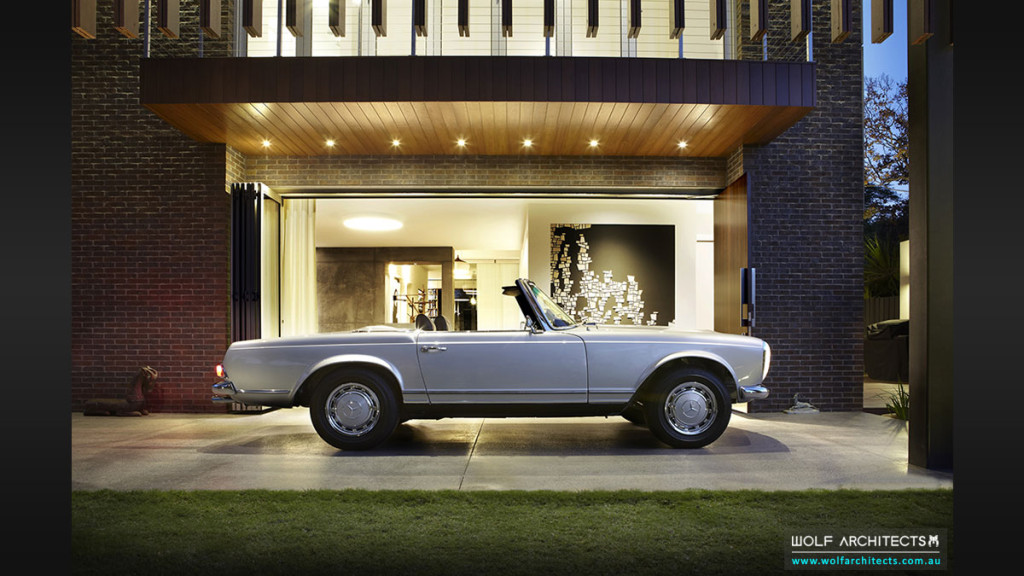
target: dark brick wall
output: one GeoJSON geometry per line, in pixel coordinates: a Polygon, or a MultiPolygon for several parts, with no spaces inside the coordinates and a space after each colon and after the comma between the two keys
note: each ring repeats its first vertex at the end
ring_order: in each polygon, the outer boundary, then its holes
{"type": "MultiPolygon", "coordinates": [[[[208,402],[213,365],[220,360],[228,341],[229,196],[225,193],[225,145],[201,144],[179,133],[138,103],[138,66],[144,50],[144,38],[127,39],[112,28],[112,1],[98,1],[97,38],[91,41],[72,34],[72,158],[72,281],[72,410],[80,410],[87,399],[99,397],[123,397],[127,383],[141,365],[149,365],[159,371],[158,389],[150,398],[154,411],[224,411],[208,402]]],[[[195,55],[198,47],[195,1],[182,3],[181,40],[164,39],[154,27],[150,47],[152,57],[195,55]]],[[[203,42],[206,55],[229,54],[230,33],[221,40],[203,42]]],[[[223,18],[229,31],[232,2],[224,2],[223,18]]]]}
{"type": "MultiPolygon", "coordinates": [[[[774,1],[769,0],[768,11],[768,28],[767,35],[769,47],[768,59],[772,61],[802,62],[807,60],[806,41],[791,42],[791,0],[774,1]]],[[[735,0],[733,7],[733,18],[730,24],[732,33],[737,50],[737,60],[764,60],[764,42],[750,40],[751,33],[750,0],[735,0]]],[[[824,3],[824,17],[829,18],[828,9],[829,0],[824,3]]],[[[822,6],[814,7],[820,14],[822,6]]],[[[813,0],[813,3],[822,4],[821,0],[813,0]]],[[[815,29],[819,24],[815,21],[813,25],[815,29]]]]}
{"type": "MultiPolygon", "coordinates": [[[[823,411],[860,410],[863,405],[863,289],[862,86],[861,3],[854,2],[854,31],[844,43],[830,44],[829,0],[813,1],[813,55],[817,65],[817,108],[790,130],[766,146],[742,148],[742,164],[750,179],[750,265],[757,268],[757,324],[754,334],[767,340],[773,346],[773,369],[768,382],[773,394],[768,400],[751,404],[753,411],[777,410],[791,406],[796,392],[823,411]]],[[[787,59],[795,50],[786,33],[775,33],[774,25],[769,35],[769,59],[787,59]]],[[[789,0],[772,2],[785,5],[788,11],[789,0]]]]}
{"type": "Polygon", "coordinates": [[[245,159],[246,179],[263,182],[269,186],[494,186],[555,187],[589,186],[608,187],[684,187],[721,188],[726,185],[724,177],[725,160],[718,158],[692,158],[568,157],[546,156],[524,157],[467,156],[322,156],[314,157],[252,156],[245,159]]]}

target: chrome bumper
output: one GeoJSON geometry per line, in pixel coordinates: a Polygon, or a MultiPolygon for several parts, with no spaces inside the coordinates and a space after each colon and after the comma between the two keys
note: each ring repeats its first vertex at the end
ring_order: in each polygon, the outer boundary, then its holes
{"type": "Polygon", "coordinates": [[[763,386],[759,385],[755,386],[741,387],[739,389],[740,395],[739,402],[743,402],[766,398],[769,394],[769,390],[763,386]]]}
{"type": "Polygon", "coordinates": [[[231,381],[225,380],[213,384],[212,391],[214,395],[211,400],[215,403],[229,403],[234,401],[231,396],[238,392],[231,381]]]}

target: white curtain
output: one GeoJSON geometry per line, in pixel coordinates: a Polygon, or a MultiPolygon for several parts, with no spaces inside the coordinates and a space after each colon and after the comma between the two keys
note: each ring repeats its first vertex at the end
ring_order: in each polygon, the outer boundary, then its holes
{"type": "Polygon", "coordinates": [[[316,333],[318,329],[316,268],[315,253],[315,199],[284,199],[283,205],[284,217],[284,231],[282,243],[282,318],[281,335],[286,336],[316,333]]]}
{"type": "Polygon", "coordinates": [[[477,329],[482,331],[489,330],[518,330],[522,321],[522,315],[514,298],[502,295],[502,288],[513,284],[519,274],[519,265],[516,261],[512,263],[477,263],[477,329]]]}

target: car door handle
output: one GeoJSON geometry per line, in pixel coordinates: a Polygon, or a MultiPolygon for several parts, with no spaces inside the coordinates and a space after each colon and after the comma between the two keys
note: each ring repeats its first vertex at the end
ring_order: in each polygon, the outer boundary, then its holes
{"type": "Polygon", "coordinates": [[[421,352],[425,353],[442,352],[447,350],[447,347],[435,345],[425,345],[420,348],[421,352]]]}

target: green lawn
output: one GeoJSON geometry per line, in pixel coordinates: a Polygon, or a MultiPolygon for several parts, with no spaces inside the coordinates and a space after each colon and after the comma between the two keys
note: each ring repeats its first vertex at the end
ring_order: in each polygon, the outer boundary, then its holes
{"type": "Polygon", "coordinates": [[[837,491],[524,492],[384,491],[336,491],[72,492],[72,562],[74,574],[304,574],[366,575],[371,574],[483,575],[488,574],[796,574],[783,568],[789,535],[822,531],[864,532],[945,529],[948,535],[948,559],[953,560],[953,490],[837,491]]]}

